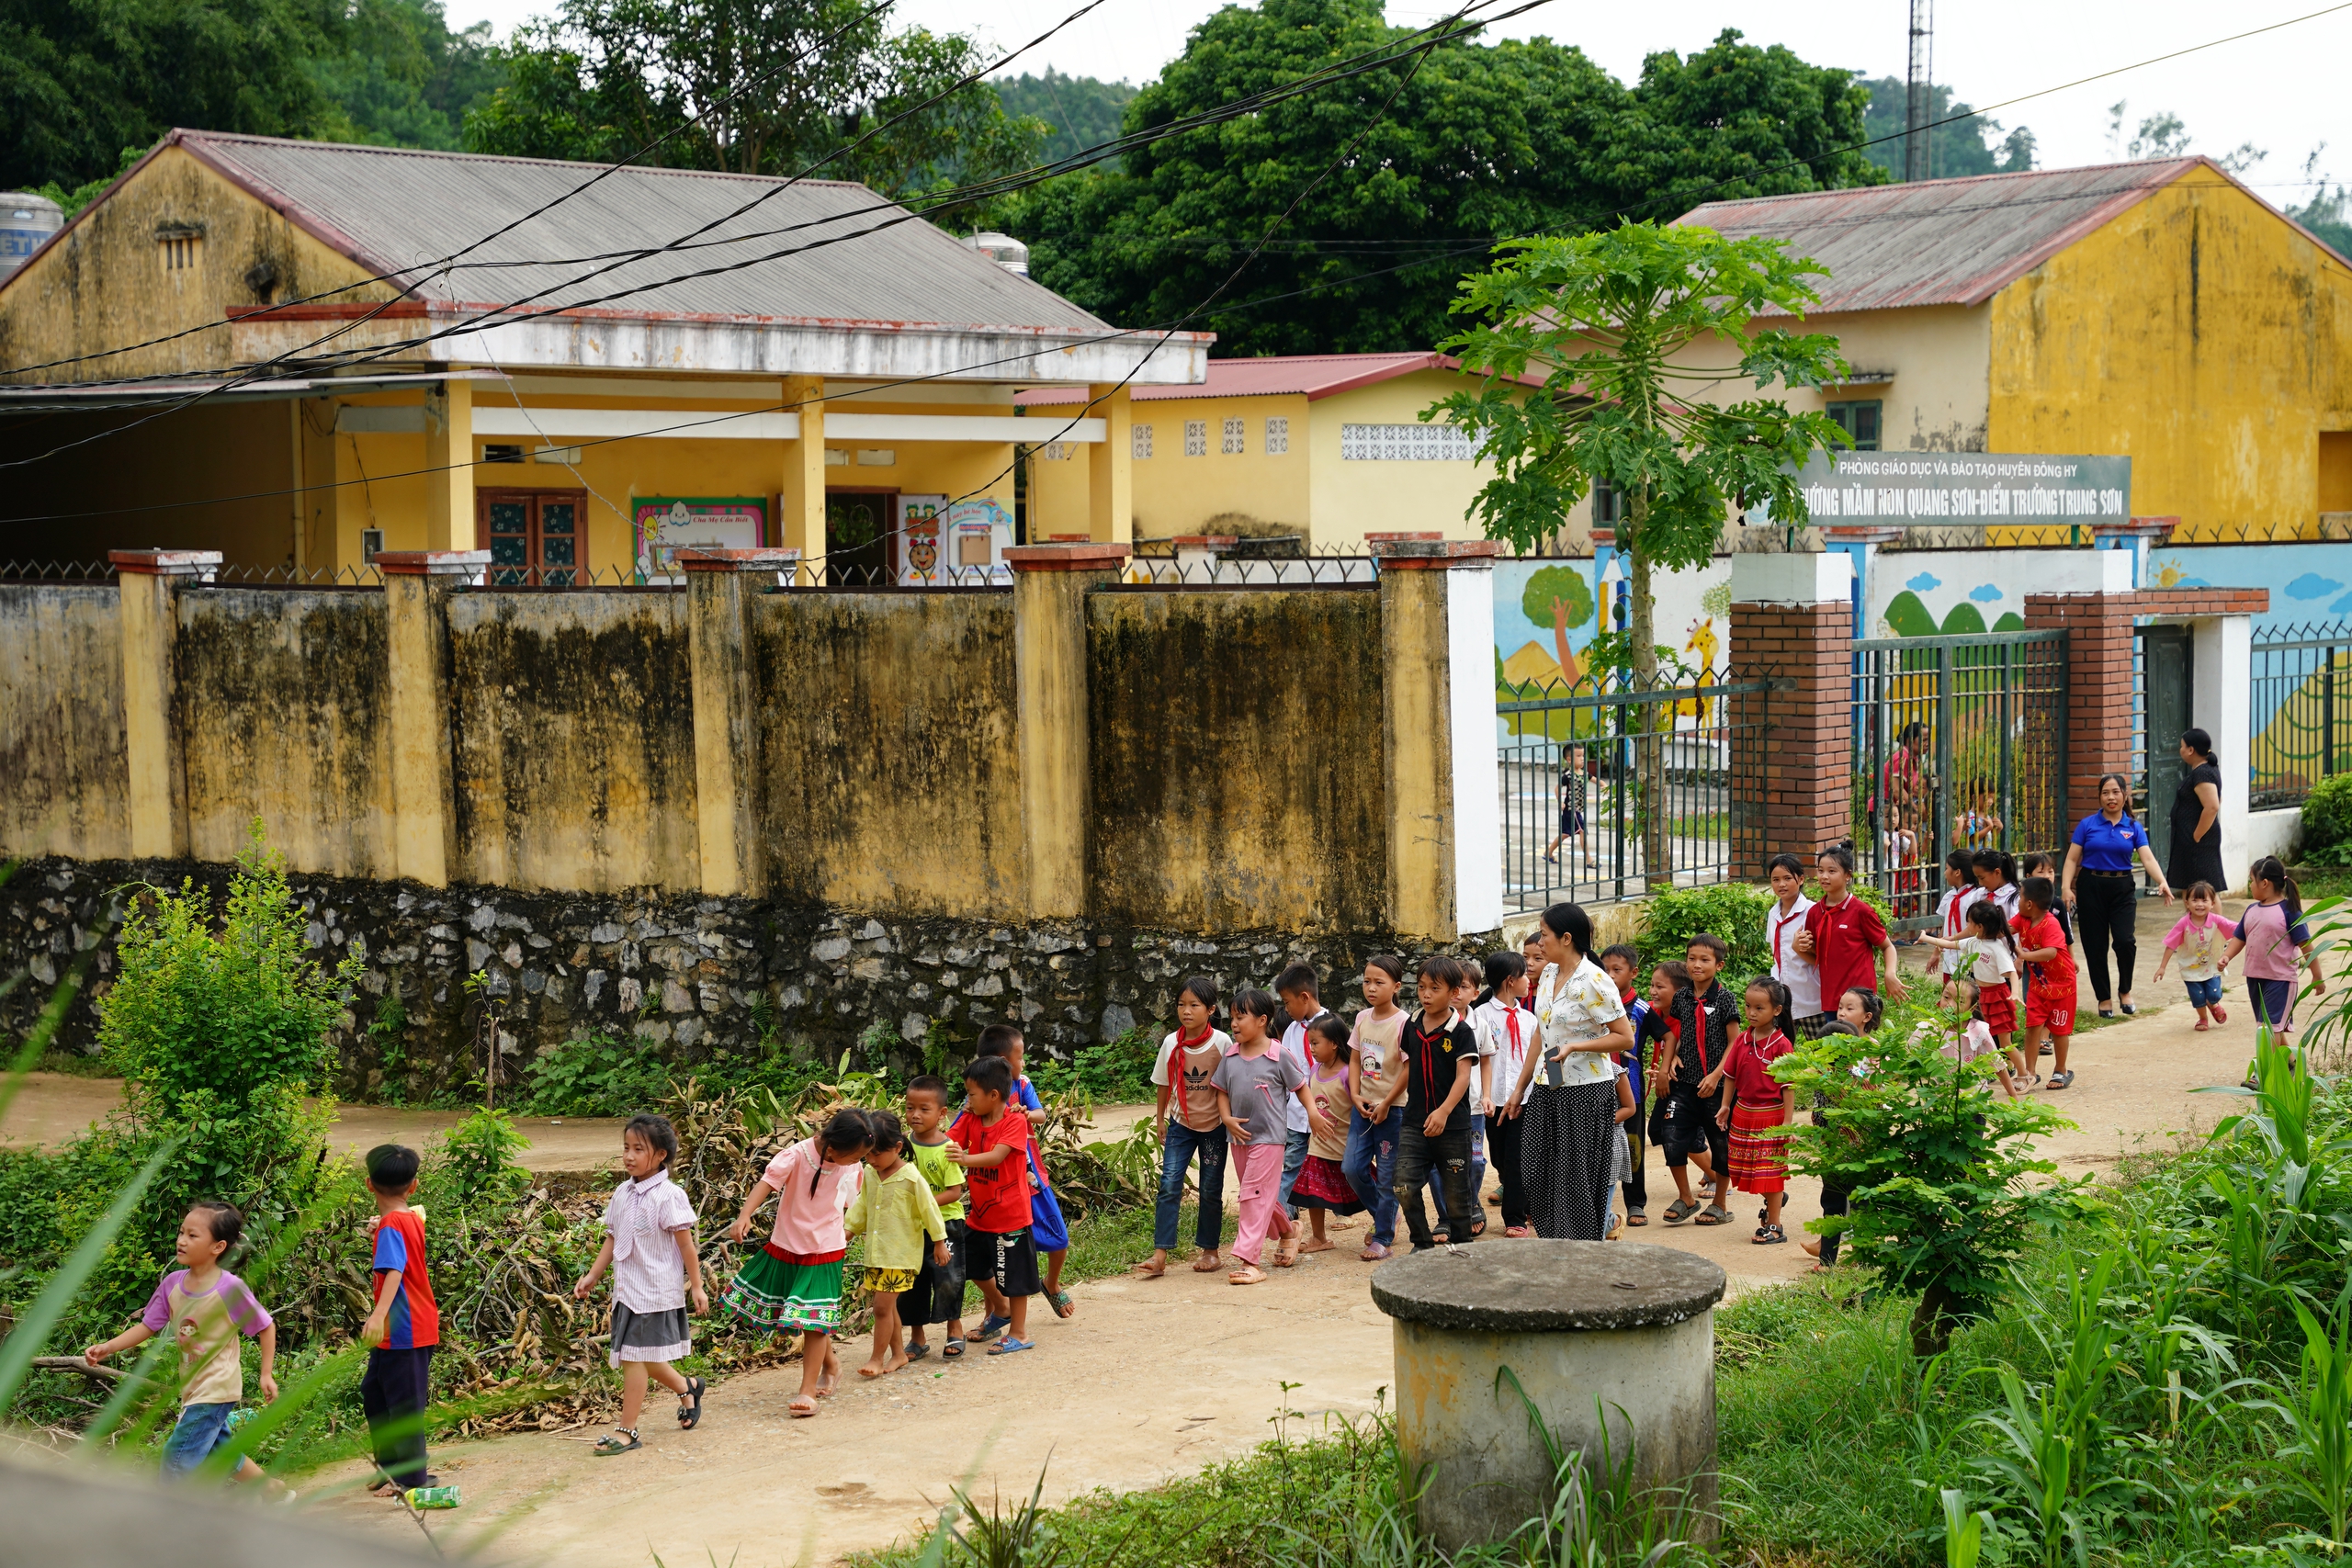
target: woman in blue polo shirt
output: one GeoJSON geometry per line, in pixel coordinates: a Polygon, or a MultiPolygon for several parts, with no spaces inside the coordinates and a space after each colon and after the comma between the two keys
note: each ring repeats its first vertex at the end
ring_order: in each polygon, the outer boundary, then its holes
{"type": "Polygon", "coordinates": [[[2120,774],[2107,773],[2099,781],[2099,809],[2084,818],[2075,829],[2064,869],[2064,896],[2075,917],[2100,1017],[2113,1017],[2107,952],[2111,943],[2117,966],[2115,994],[2124,1014],[2135,1012],[2132,993],[2136,953],[2135,923],[2137,891],[2133,884],[2133,862],[2142,863],[2169,905],[2173,894],[2142,825],[2130,814],[2126,782],[2120,774]]]}

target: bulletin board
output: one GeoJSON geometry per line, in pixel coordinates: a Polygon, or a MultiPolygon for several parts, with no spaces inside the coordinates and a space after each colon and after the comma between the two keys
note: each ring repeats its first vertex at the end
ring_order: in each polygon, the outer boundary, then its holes
{"type": "Polygon", "coordinates": [[[641,581],[668,581],[674,574],[671,558],[678,548],[690,546],[728,548],[761,548],[769,543],[771,502],[764,496],[743,497],[632,497],[631,509],[637,571],[641,581]]]}

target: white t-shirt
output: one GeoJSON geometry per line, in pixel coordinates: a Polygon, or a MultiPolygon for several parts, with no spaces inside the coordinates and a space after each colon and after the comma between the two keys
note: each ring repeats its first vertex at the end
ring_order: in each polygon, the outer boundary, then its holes
{"type": "Polygon", "coordinates": [[[1801,892],[1784,915],[1776,897],[1768,909],[1766,917],[1766,942],[1773,956],[1773,974],[1790,989],[1792,1017],[1802,1021],[1823,1013],[1819,971],[1815,962],[1799,954],[1794,948],[1795,938],[1804,931],[1806,914],[1815,903],[1801,892]]]}
{"type": "MultiPolygon", "coordinates": [[[[1319,1009],[1306,1020],[1291,1021],[1281,1037],[1280,1049],[1283,1055],[1297,1064],[1300,1081],[1312,1083],[1315,1065],[1306,1045],[1307,1027],[1329,1010],[1319,1009]]],[[[1311,1125],[1304,1101],[1295,1093],[1286,1100],[1286,1133],[1306,1134],[1311,1132],[1311,1125]]]]}
{"type": "Polygon", "coordinates": [[[1473,1010],[1471,1021],[1488,1083],[1498,1104],[1506,1099],[1524,1069],[1525,1057],[1534,1046],[1539,1027],[1535,1016],[1515,1004],[1490,999],[1473,1010]]]}
{"type": "Polygon", "coordinates": [[[1989,899],[1999,908],[2006,920],[2014,922],[2018,911],[2018,886],[2013,883],[2004,885],[1996,890],[1987,891],[1980,886],[1974,895],[1967,898],[1961,912],[1961,919],[1964,925],[1967,909],[1973,908],[1976,903],[1989,899]]]}
{"type": "MultiPolygon", "coordinates": [[[[1967,972],[1981,987],[2006,987],[2008,977],[2016,973],[2016,963],[2007,942],[1996,942],[1984,937],[1971,935],[1961,939],[1961,945],[1950,953],[1951,959],[1969,965],[1967,972]]],[[[1956,965],[1950,973],[1961,973],[1956,965]]]]}
{"type": "MultiPolygon", "coordinates": [[[[1981,888],[1962,887],[1947,889],[1940,900],[1938,912],[1941,926],[1941,935],[1948,939],[1961,939],[1969,928],[1966,921],[1966,908],[1974,903],[1981,888]]],[[[1940,968],[1942,974],[1950,977],[1961,972],[1963,955],[1960,950],[1953,949],[1943,952],[1940,968]]]]}
{"type": "Polygon", "coordinates": [[[1171,1087],[1178,1092],[1170,1096],[1170,1115],[1195,1131],[1207,1131],[1220,1125],[1212,1077],[1216,1068],[1234,1048],[1230,1035],[1212,1026],[1206,1042],[1193,1046],[1181,1066],[1174,1061],[1181,1031],[1166,1034],[1150,1077],[1155,1086],[1171,1087]]]}
{"type": "MultiPolygon", "coordinates": [[[[1541,1074],[1536,1082],[1547,1084],[1552,1080],[1544,1052],[1570,1043],[1594,1041],[1606,1033],[1611,1021],[1625,1016],[1621,996],[1608,974],[1588,957],[1565,976],[1560,964],[1548,964],[1538,986],[1536,1013],[1543,1050],[1530,1050],[1521,1075],[1541,1074]]],[[[1618,1069],[1610,1052],[1571,1051],[1558,1066],[1561,1088],[1611,1083],[1618,1069]]]]}

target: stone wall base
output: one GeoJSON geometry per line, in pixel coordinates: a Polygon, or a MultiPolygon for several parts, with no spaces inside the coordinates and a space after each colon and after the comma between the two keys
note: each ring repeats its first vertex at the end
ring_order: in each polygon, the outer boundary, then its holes
{"type": "MultiPolygon", "coordinates": [[[[1323,976],[1327,1006],[1359,1007],[1364,957],[1399,947],[1386,933],[1175,932],[1083,921],[1016,924],[881,915],[758,900],[669,897],[650,891],[582,896],[295,875],[288,886],[306,915],[309,947],[326,964],[359,956],[357,981],[336,1033],[338,1093],[370,1098],[386,1088],[388,1060],[416,1095],[455,1089],[481,1072],[479,1016],[464,982],[476,972],[504,1031],[501,1078],[511,1082],[537,1053],[575,1037],[603,1032],[684,1066],[784,1043],[835,1055],[887,1025],[887,1058],[902,1072],[943,1043],[961,1055],[989,1023],[1020,1023],[1033,1046],[1066,1061],[1079,1048],[1173,1016],[1176,987],[1195,972],[1214,976],[1227,995],[1243,983],[1267,987],[1289,962],[1307,961],[1323,976]],[[396,996],[406,1021],[399,1032],[372,1031],[396,996]]],[[[23,863],[0,891],[0,974],[27,968],[30,982],[0,1001],[0,1027],[20,1039],[81,951],[96,946],[83,992],[70,1009],[57,1043],[67,1050],[95,1050],[99,1005],[116,976],[108,907],[141,886],[175,887],[188,878],[223,902],[232,867],[197,862],[89,863],[53,858],[23,863]]],[[[1441,950],[1476,954],[1498,944],[1487,932],[1441,950]]]]}

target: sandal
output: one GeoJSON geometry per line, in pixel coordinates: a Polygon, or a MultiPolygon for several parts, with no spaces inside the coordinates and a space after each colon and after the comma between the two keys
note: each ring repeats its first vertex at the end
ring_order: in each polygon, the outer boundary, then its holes
{"type": "Polygon", "coordinates": [[[1484,1235],[1487,1226],[1487,1218],[1483,1213],[1474,1218],[1470,1227],[1470,1236],[1475,1239],[1484,1235]]]}
{"type": "Polygon", "coordinates": [[[795,1395],[788,1403],[787,1409],[790,1416],[794,1418],[812,1418],[818,1414],[818,1407],[814,1396],[806,1393],[795,1395]]]}
{"type": "Polygon", "coordinates": [[[677,1417],[681,1429],[691,1430],[697,1426],[702,1412],[703,1397],[707,1388],[704,1381],[698,1378],[689,1378],[686,1393],[679,1396],[681,1401],[677,1417]]]}
{"type": "Polygon", "coordinates": [[[930,1354],[932,1348],[928,1342],[908,1345],[905,1353],[906,1361],[910,1364],[926,1357],[930,1354]]]}
{"type": "Polygon", "coordinates": [[[1361,1260],[1371,1262],[1384,1261],[1392,1256],[1391,1247],[1376,1242],[1368,1242],[1359,1255],[1361,1260]]]}
{"type": "Polygon", "coordinates": [[[2075,1077],[2074,1072],[2070,1070],[2055,1073],[2050,1076],[2046,1087],[2051,1089],[2062,1089],[2071,1087],[2075,1077]]]}
{"type": "Polygon", "coordinates": [[[951,1337],[945,1340],[942,1352],[943,1359],[961,1359],[966,1353],[966,1340],[960,1337],[951,1337]]]}
{"type": "Polygon", "coordinates": [[[1228,1275],[1228,1283],[1237,1286],[1244,1286],[1265,1282],[1269,1276],[1253,1265],[1246,1265],[1228,1275]]]}
{"type": "Polygon", "coordinates": [[[595,1457],[608,1457],[639,1450],[642,1446],[638,1430],[625,1427],[616,1427],[614,1433],[599,1439],[591,1451],[595,1457]],[[627,1441],[619,1440],[625,1436],[627,1441]]]}
{"type": "Polygon", "coordinates": [[[2213,1019],[2217,1022],[2226,1023],[2227,1016],[2224,1005],[2218,1001],[2212,1005],[2211,1010],[2213,1019]]]}
{"type": "Polygon", "coordinates": [[[1505,1237],[1512,1239],[1523,1239],[1533,1234],[1530,1226],[1522,1224],[1507,1226],[1504,1232],[1505,1237]]]}
{"type": "Polygon", "coordinates": [[[1148,1260],[1134,1266],[1132,1271],[1138,1279],[1157,1279],[1164,1277],[1166,1270],[1165,1261],[1156,1264],[1148,1260]]]}
{"type": "Polygon", "coordinates": [[[1008,1336],[990,1347],[988,1353],[991,1357],[1027,1351],[1035,1348],[1034,1342],[1024,1341],[1008,1336]]]}
{"type": "Polygon", "coordinates": [[[1629,1212],[1625,1219],[1626,1225],[1635,1227],[1645,1226],[1648,1223],[1645,1210],[1636,1209],[1629,1212]]]}
{"type": "Polygon", "coordinates": [[[1696,1224],[1704,1226],[1719,1226],[1729,1223],[1731,1219],[1729,1212],[1716,1204],[1710,1204],[1697,1215],[1696,1224]]]}
{"type": "Polygon", "coordinates": [[[1062,1319],[1069,1319],[1074,1313],[1074,1303],[1069,1292],[1059,1290],[1047,1292],[1047,1298],[1057,1316],[1062,1319]]]}
{"type": "Polygon", "coordinates": [[[1663,1218],[1668,1224],[1679,1224],[1700,1211],[1701,1205],[1694,1201],[1688,1199],[1677,1199],[1666,1209],[1663,1218]]]}
{"type": "Polygon", "coordinates": [[[1011,1318],[984,1314],[982,1324],[968,1336],[973,1340],[986,1342],[993,1338],[1010,1326],[1011,1318]]]}
{"type": "Polygon", "coordinates": [[[1754,1238],[1754,1245],[1768,1245],[1783,1244],[1788,1240],[1783,1227],[1776,1224],[1770,1224],[1762,1227],[1754,1238]]]}

